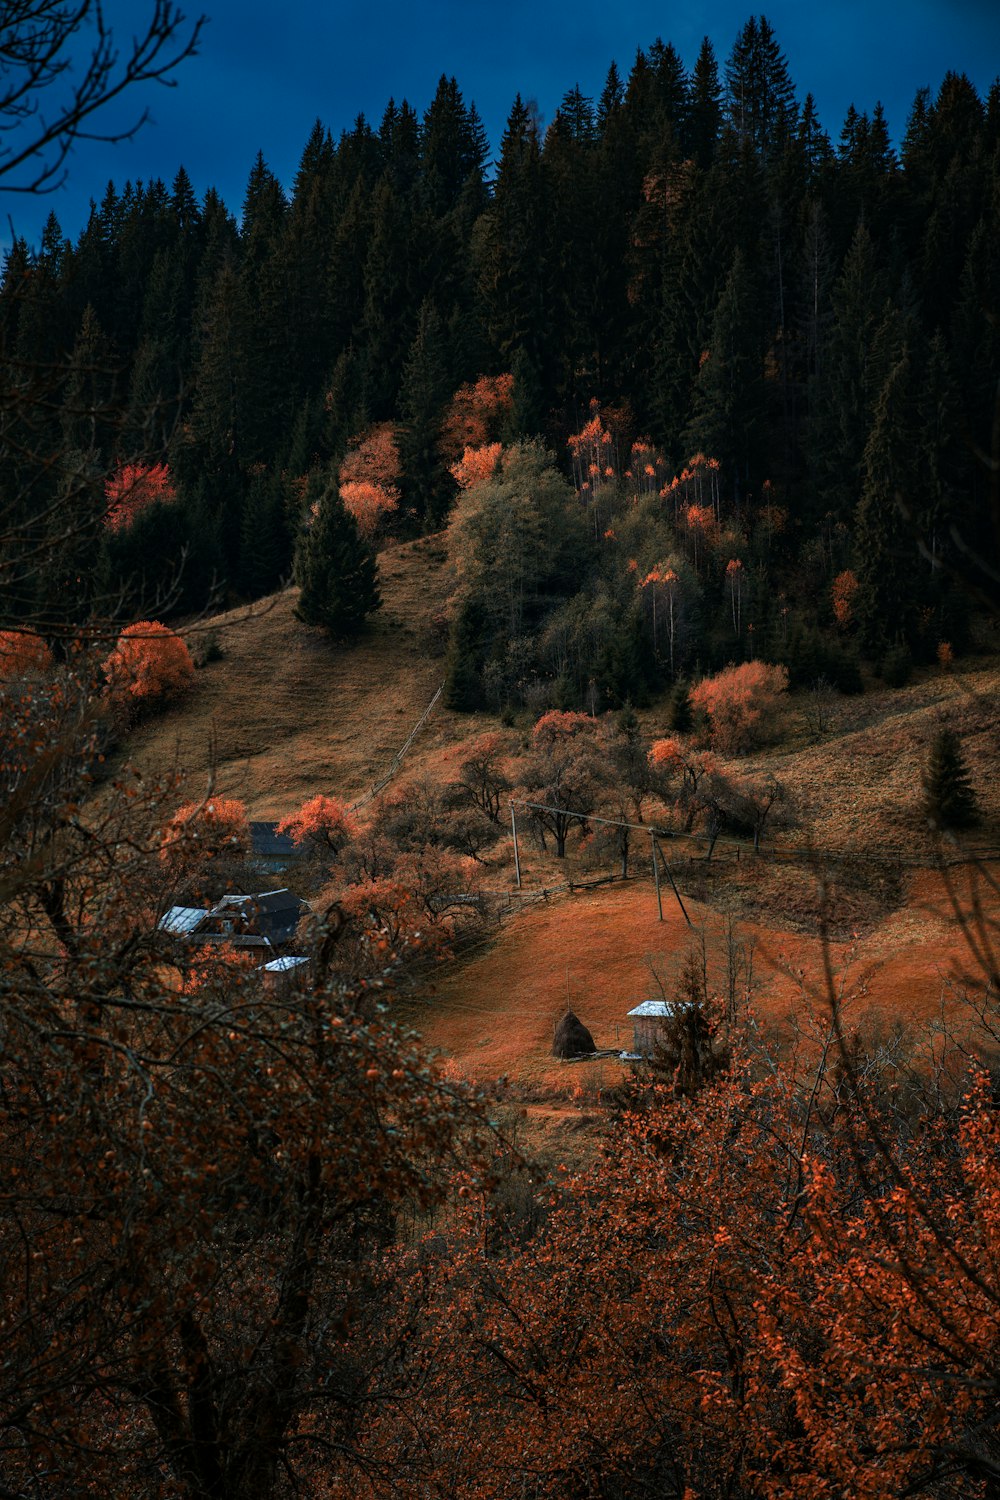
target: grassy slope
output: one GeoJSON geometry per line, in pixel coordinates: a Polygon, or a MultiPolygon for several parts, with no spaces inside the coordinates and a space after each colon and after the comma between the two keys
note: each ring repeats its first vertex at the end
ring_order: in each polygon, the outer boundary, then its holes
{"type": "MultiPolygon", "coordinates": [[[[215,759],[219,791],[243,798],[254,816],[282,815],[319,791],[356,797],[386,768],[442,680],[444,663],[431,625],[453,587],[437,538],[391,547],[381,558],[385,606],[364,641],[338,648],[294,619],[292,589],[252,612],[237,611],[214,622],[225,657],[199,673],[196,689],[181,706],[137,735],[130,749],[141,767],[162,771],[177,761],[191,772],[195,791],[215,759]]],[[[411,1012],[429,1040],[453,1053],[459,1066],[484,1079],[506,1074],[546,1086],[578,1082],[586,1070],[553,1063],[548,1054],[552,1028],[568,998],[604,1046],[628,1039],[627,1009],[655,989],[645,956],[670,980],[692,939],[671,900],[660,925],[648,880],[558,899],[518,917],[471,959],[439,971],[431,994],[411,1012]]],[[[987,815],[979,846],[1000,845],[1000,742],[996,666],[975,663],[952,676],[931,675],[905,689],[836,702],[830,725],[818,742],[806,728],[803,703],[790,702],[781,746],[731,768],[741,774],[774,770],[794,795],[801,823],[781,840],[859,854],[900,851],[920,862],[932,852],[919,812],[919,767],[942,714],[960,730],[987,815]]],[[[834,945],[834,959],[847,970],[855,1011],[918,1022],[931,1016],[961,954],[938,876],[905,870],[889,879],[841,880],[833,896],[838,935],[859,939],[834,945]]],[[[692,918],[705,926],[712,963],[722,965],[721,909],[735,911],[756,939],[760,1010],[764,1023],[788,1033],[814,1006],[823,957],[815,932],[816,880],[804,868],[723,863],[688,873],[684,880],[692,918]]],[[[408,756],[405,775],[448,776],[467,740],[489,724],[487,717],[453,715],[439,705],[408,756]]],[[[526,848],[527,884],[554,883],[567,873],[558,863],[526,848]]],[[[502,848],[483,883],[500,890],[512,883],[508,851],[502,848]]],[[[649,736],[663,732],[656,705],[642,715],[649,736]]],[[[613,1065],[598,1063],[589,1070],[610,1080],[613,1065]]]]}
{"type": "MultiPolygon", "coordinates": [[[[435,539],[404,544],[380,555],[384,605],[364,639],[350,646],[333,646],[321,631],[304,627],[292,614],[298,590],[289,589],[258,605],[220,616],[210,623],[225,655],[198,673],[195,689],[182,704],[135,735],[129,752],[144,770],[162,772],[177,763],[191,773],[193,792],[215,762],[218,792],[242,798],[253,817],[284,815],[318,792],[354,797],[364,792],[387,767],[443,680],[444,661],[434,644],[432,619],[445,606],[452,584],[435,539]]],[[[422,756],[476,730],[476,724],[438,707],[420,738],[422,756]]]]}

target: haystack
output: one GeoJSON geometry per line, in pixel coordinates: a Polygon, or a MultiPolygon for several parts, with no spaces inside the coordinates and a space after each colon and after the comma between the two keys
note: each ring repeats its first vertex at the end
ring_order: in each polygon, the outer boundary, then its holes
{"type": "Polygon", "coordinates": [[[571,1010],[567,1011],[555,1028],[552,1050],[554,1057],[566,1059],[583,1056],[593,1053],[596,1049],[592,1035],[571,1010]]]}

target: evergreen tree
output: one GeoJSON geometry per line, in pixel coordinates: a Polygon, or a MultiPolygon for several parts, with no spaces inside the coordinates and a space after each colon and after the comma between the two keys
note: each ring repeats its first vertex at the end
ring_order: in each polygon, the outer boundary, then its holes
{"type": "Polygon", "coordinates": [[[258,471],[251,478],[242,518],[240,558],[240,587],[251,600],[273,591],[290,570],[292,546],[287,523],[284,488],[280,476],[258,471]]]}
{"type": "Polygon", "coordinates": [[[909,351],[905,349],[882,388],[875,407],[873,423],[864,458],[865,482],[857,509],[854,535],[856,554],[855,572],[858,579],[857,614],[865,645],[873,651],[888,643],[912,643],[915,636],[918,595],[918,541],[914,527],[905,519],[920,489],[920,448],[918,386],[909,351]]]}
{"type": "Polygon", "coordinates": [[[445,357],[444,336],[437,310],[427,302],[421,308],[417,332],[404,369],[400,403],[404,420],[399,437],[402,501],[428,531],[441,525],[447,513],[455,487],[440,447],[445,408],[452,390],[445,357]]]}
{"type": "Polygon", "coordinates": [[[732,479],[737,504],[747,490],[754,473],[764,437],[763,343],[758,297],[741,252],[737,252],[715,313],[707,360],[703,362],[696,385],[694,412],[685,438],[689,452],[700,451],[720,459],[732,479]]]}
{"type": "Polygon", "coordinates": [[[924,811],[930,826],[939,831],[961,830],[972,826],[979,821],[979,810],[970,772],[957,733],[946,726],[940,730],[933,741],[923,779],[924,811]]]}
{"type": "Polygon", "coordinates": [[[335,639],[350,638],[362,629],[368,616],[381,606],[375,555],[360,537],[355,521],[342,503],[333,473],[318,471],[311,474],[306,490],[306,503],[312,521],[300,541],[295,554],[295,577],[301,592],[294,613],[304,623],[324,628],[335,639]]]}
{"type": "Polygon", "coordinates": [[[726,108],[728,119],[739,139],[749,142],[756,153],[769,159],[779,156],[789,133],[794,129],[797,113],[794,91],[786,60],[765,17],[752,16],[741,30],[726,65],[726,108]]]}
{"type": "Polygon", "coordinates": [[[702,42],[692,75],[686,133],[687,150],[699,168],[707,169],[713,160],[722,116],[722,92],[717,61],[711,41],[706,35],[702,42]]]}
{"type": "Polygon", "coordinates": [[[477,226],[474,253],[486,336],[501,368],[509,368],[516,349],[525,347],[541,372],[549,307],[545,254],[546,205],[537,124],[529,108],[518,95],[511,110],[503,137],[493,202],[477,226]]]}

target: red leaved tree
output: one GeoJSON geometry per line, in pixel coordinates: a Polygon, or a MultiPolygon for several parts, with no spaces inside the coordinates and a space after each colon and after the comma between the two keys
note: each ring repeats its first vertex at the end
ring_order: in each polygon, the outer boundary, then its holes
{"type": "Polygon", "coordinates": [[[499,463],[503,445],[497,442],[476,448],[467,447],[459,461],[451,466],[450,472],[462,490],[467,490],[480,483],[493,477],[499,463]]]}
{"type": "Polygon", "coordinates": [[[381,423],[354,440],[340,467],[338,477],[341,498],[346,508],[354,518],[363,536],[370,539],[386,518],[397,511],[400,499],[399,482],[401,470],[395,429],[391,423],[381,423]]]}
{"type": "Polygon", "coordinates": [[[114,649],[104,662],[103,667],[111,697],[120,704],[143,709],[158,706],[187,691],[194,682],[194,665],[189,649],[181,637],[160,622],[138,622],[123,630],[114,649]]]}
{"type": "Polygon", "coordinates": [[[857,578],[852,571],[846,570],[838,575],[834,580],[831,591],[832,607],[837,624],[842,629],[846,629],[853,621],[854,601],[859,587],[857,578]]]}
{"type": "Polygon", "coordinates": [[[737,666],[731,666],[713,677],[705,679],[691,690],[690,697],[692,708],[705,714],[709,720],[713,745],[724,754],[740,754],[764,740],[771,733],[781,699],[788,686],[788,672],[784,666],[754,661],[737,666]]]}
{"type": "Polygon", "coordinates": [[[458,460],[465,450],[482,448],[494,442],[500,435],[513,403],[513,375],[502,374],[494,377],[482,375],[474,382],[463,385],[455,392],[445,414],[441,439],[441,450],[446,458],[458,460]]]}
{"type": "Polygon", "coordinates": [[[296,844],[311,846],[314,850],[336,857],[346,845],[358,836],[359,828],[358,821],[348,805],[340,799],[320,794],[306,801],[297,812],[288,815],[277,824],[277,832],[289,835],[296,844]]]}
{"type": "Polygon", "coordinates": [[[161,463],[156,465],[128,464],[115,471],[106,482],[105,491],[107,502],[105,522],[109,529],[116,532],[127,529],[140,513],[154,504],[174,504],[178,498],[167,465],[161,463]]]}

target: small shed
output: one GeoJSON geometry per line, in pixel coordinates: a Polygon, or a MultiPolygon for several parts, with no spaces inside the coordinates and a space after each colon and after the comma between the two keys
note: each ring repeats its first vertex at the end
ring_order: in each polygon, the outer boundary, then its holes
{"type": "Polygon", "coordinates": [[[285,955],[264,964],[262,970],[265,989],[274,994],[284,994],[290,991],[303,988],[311,978],[312,962],[307,956],[285,955]]]}
{"type": "Polygon", "coordinates": [[[643,1057],[652,1057],[658,1043],[664,1044],[671,1025],[689,1006],[688,1002],[675,1003],[659,999],[649,999],[642,1002],[627,1013],[633,1022],[633,1053],[643,1057]]]}
{"type": "Polygon", "coordinates": [[[571,1010],[567,1010],[555,1028],[552,1049],[552,1053],[556,1058],[568,1059],[590,1055],[596,1051],[594,1040],[589,1030],[571,1010]]]}

